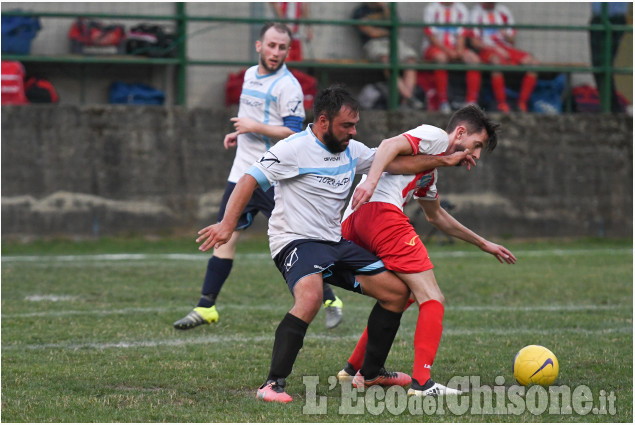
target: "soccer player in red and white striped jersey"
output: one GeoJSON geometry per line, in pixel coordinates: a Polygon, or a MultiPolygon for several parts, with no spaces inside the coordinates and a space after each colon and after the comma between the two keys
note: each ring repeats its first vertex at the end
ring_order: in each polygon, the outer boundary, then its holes
{"type": "MultiPolygon", "coordinates": [[[[468,64],[479,64],[480,60],[477,54],[466,46],[466,41],[470,34],[465,25],[469,23],[469,11],[462,3],[446,2],[435,2],[426,7],[424,11],[424,22],[436,24],[456,24],[456,26],[440,27],[434,27],[428,26],[424,28],[423,55],[424,60],[438,63],[461,62],[468,64]]],[[[440,111],[450,113],[451,109],[448,100],[448,85],[449,77],[447,69],[434,70],[434,75],[437,92],[440,98],[440,111]]],[[[477,103],[481,84],[481,75],[479,71],[470,70],[466,71],[466,103],[477,103]]]]}
{"type": "MultiPolygon", "coordinates": [[[[485,63],[507,65],[538,65],[538,60],[529,53],[515,48],[516,31],[513,27],[515,22],[512,14],[506,6],[493,2],[484,2],[475,6],[472,10],[470,20],[473,24],[509,25],[509,27],[501,28],[473,28],[471,42],[473,47],[477,49],[481,60],[485,63]]],[[[504,78],[502,72],[491,72],[491,81],[495,99],[498,105],[498,109],[503,112],[509,112],[510,108],[506,99],[504,78]]],[[[537,76],[536,72],[527,72],[522,81],[517,105],[520,111],[526,112],[528,108],[527,103],[536,84],[537,76]]]]}

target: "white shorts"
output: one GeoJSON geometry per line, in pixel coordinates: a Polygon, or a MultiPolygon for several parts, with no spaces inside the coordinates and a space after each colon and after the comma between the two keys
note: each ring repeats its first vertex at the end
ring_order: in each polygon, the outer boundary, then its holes
{"type": "MultiPolygon", "coordinates": [[[[369,40],[363,47],[364,52],[367,58],[372,61],[379,62],[384,58],[389,58],[390,54],[390,41],[389,37],[382,37],[369,40]]],[[[398,57],[400,62],[404,62],[410,59],[417,60],[417,55],[413,48],[412,48],[400,39],[398,41],[398,57]]]]}

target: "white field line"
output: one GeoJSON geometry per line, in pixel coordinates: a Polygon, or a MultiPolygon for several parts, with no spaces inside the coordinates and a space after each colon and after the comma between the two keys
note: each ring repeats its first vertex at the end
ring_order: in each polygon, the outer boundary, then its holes
{"type": "MultiPolygon", "coordinates": [[[[224,335],[222,336],[204,336],[185,339],[181,338],[152,340],[135,340],[115,342],[60,343],[16,345],[3,344],[2,351],[63,349],[64,350],[93,349],[97,350],[166,347],[178,347],[190,345],[212,344],[249,343],[272,342],[274,335],[249,337],[233,335],[224,335]]],[[[554,334],[592,336],[597,335],[632,334],[633,327],[618,327],[594,330],[584,329],[551,329],[547,330],[496,328],[481,328],[477,329],[457,328],[444,330],[444,336],[461,336],[484,335],[507,336],[512,332],[516,335],[520,334],[524,335],[553,336],[554,334]]],[[[337,336],[325,334],[308,334],[305,339],[310,340],[338,340],[355,341],[359,339],[359,334],[337,336]]]]}
{"type": "MultiPolygon", "coordinates": [[[[560,312],[632,310],[634,305],[622,304],[616,305],[555,305],[533,306],[489,306],[449,305],[446,310],[447,313],[464,311],[503,312],[560,312]]],[[[14,319],[34,317],[60,317],[80,315],[90,315],[96,317],[101,317],[111,315],[122,315],[181,312],[185,314],[189,308],[173,306],[175,307],[137,307],[120,309],[100,310],[66,310],[44,311],[24,313],[6,314],[1,315],[1,319],[14,319]]],[[[271,304],[244,305],[240,304],[225,304],[219,305],[218,310],[221,312],[225,310],[232,311],[287,311],[293,306],[289,301],[289,305],[271,304]]],[[[345,306],[345,310],[362,311],[369,311],[373,306],[365,305],[353,305],[349,303],[345,306]]]]}
{"type": "MultiPolygon", "coordinates": [[[[2,263],[39,262],[107,262],[126,261],[130,262],[141,261],[163,261],[167,260],[190,261],[206,261],[210,254],[144,254],[120,253],[118,254],[93,254],[71,255],[29,255],[1,256],[2,263]]],[[[516,258],[529,257],[560,256],[594,255],[601,254],[628,255],[633,253],[632,248],[599,248],[595,249],[570,249],[525,250],[515,252],[516,258]]],[[[476,249],[472,251],[436,252],[431,254],[431,258],[461,258],[482,256],[486,254],[476,249]]],[[[270,253],[240,253],[236,255],[237,260],[271,260],[270,253]]]]}

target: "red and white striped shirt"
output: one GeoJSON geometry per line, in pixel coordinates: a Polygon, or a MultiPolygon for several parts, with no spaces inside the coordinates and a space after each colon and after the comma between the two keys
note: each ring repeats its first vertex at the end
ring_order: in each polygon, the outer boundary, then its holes
{"type": "MultiPolygon", "coordinates": [[[[507,7],[497,3],[494,8],[490,10],[485,9],[480,5],[476,5],[471,12],[470,22],[476,24],[508,25],[513,26],[515,22],[511,13],[507,7]]],[[[486,46],[494,46],[499,45],[510,46],[512,45],[505,40],[505,36],[516,36],[516,31],[513,27],[507,28],[473,28],[474,35],[480,38],[486,46]]]]}
{"type": "MultiPolygon", "coordinates": [[[[467,30],[462,26],[469,23],[469,15],[468,10],[463,3],[445,3],[435,2],[426,7],[424,11],[424,23],[434,23],[438,24],[445,23],[451,23],[460,24],[459,26],[449,27],[424,27],[424,34],[429,37],[434,35],[442,42],[444,46],[451,47],[456,46],[457,41],[460,36],[467,36],[467,30]]],[[[424,52],[430,45],[429,40],[425,36],[423,48],[424,52]]]]}

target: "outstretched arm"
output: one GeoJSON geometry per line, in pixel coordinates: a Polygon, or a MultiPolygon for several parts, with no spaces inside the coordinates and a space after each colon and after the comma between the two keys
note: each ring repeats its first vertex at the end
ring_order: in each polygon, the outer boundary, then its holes
{"type": "Polygon", "coordinates": [[[356,189],[353,195],[351,207],[355,210],[370,199],[383,172],[387,171],[393,174],[415,174],[434,169],[438,167],[458,165],[466,165],[468,170],[477,164],[467,150],[448,155],[412,155],[412,146],[406,137],[402,134],[382,141],[376,153],[366,179],[356,189]]]}
{"type": "Polygon", "coordinates": [[[430,155],[420,154],[412,156],[398,156],[389,163],[385,170],[392,174],[416,174],[431,170],[438,167],[461,166],[466,166],[468,171],[476,164],[469,150],[459,151],[449,155],[430,155]]]}
{"type": "Polygon", "coordinates": [[[504,247],[491,242],[478,235],[460,223],[445,210],[440,205],[439,198],[433,201],[427,200],[420,200],[418,201],[426,216],[426,219],[438,229],[449,235],[463,240],[476,246],[485,252],[489,253],[496,257],[500,263],[514,264],[517,258],[508,250],[504,247]]]}
{"type": "Polygon", "coordinates": [[[204,242],[199,246],[199,250],[206,251],[213,247],[217,248],[226,243],[231,237],[242,213],[258,184],[255,178],[248,174],[244,174],[237,183],[228,201],[224,216],[221,222],[206,227],[198,231],[199,236],[196,240],[197,243],[204,242]]]}

